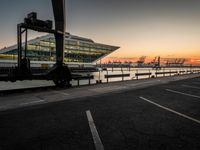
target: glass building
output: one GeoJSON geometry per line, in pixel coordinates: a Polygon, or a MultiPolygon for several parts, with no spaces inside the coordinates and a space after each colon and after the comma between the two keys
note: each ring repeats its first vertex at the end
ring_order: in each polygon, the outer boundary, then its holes
{"type": "MultiPolygon", "coordinates": [[[[94,62],[102,58],[111,53],[119,48],[119,47],[115,46],[105,45],[106,44],[95,43],[93,40],[85,38],[72,35],[67,33],[65,37],[65,48],[64,61],[67,62],[90,63],[94,62]]],[[[28,42],[27,51],[27,55],[30,60],[35,61],[55,61],[55,54],[56,56],[55,49],[55,40],[54,35],[50,34],[47,35],[43,36],[42,36],[29,41],[28,42]]],[[[16,60],[17,58],[17,45],[16,45],[6,48],[0,50],[0,59],[9,59],[16,60]]],[[[24,42],[23,44],[23,49],[24,47],[24,42]]]]}

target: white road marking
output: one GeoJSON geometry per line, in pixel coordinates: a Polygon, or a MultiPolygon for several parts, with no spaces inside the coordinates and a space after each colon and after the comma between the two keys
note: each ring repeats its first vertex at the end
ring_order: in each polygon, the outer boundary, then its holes
{"type": "Polygon", "coordinates": [[[100,138],[97,130],[93,119],[91,114],[90,110],[87,110],[86,113],[89,125],[93,138],[93,139],[95,146],[96,150],[104,150],[104,147],[100,138]]]}
{"type": "Polygon", "coordinates": [[[45,100],[39,100],[38,101],[34,101],[23,103],[18,104],[21,106],[22,106],[36,104],[45,102],[45,100]]]}
{"type": "Polygon", "coordinates": [[[169,82],[167,81],[163,81],[159,79],[158,80],[154,80],[150,81],[141,82],[130,84],[125,84],[128,86],[139,86],[143,85],[141,86],[145,85],[143,86],[149,85],[153,84],[151,85],[160,84],[160,82],[165,83],[169,82]]]}
{"type": "Polygon", "coordinates": [[[8,106],[6,105],[2,106],[0,106],[0,110],[4,110],[8,108],[8,106]]]}
{"type": "Polygon", "coordinates": [[[200,85],[199,83],[200,83],[199,81],[195,81],[197,82],[190,82],[191,84],[200,85]]]}
{"type": "Polygon", "coordinates": [[[59,91],[53,91],[54,93],[61,94],[67,96],[70,94],[59,91]]]}
{"type": "Polygon", "coordinates": [[[166,91],[167,91],[179,94],[188,96],[196,98],[199,98],[200,100],[200,96],[190,94],[177,91],[169,89],[166,89],[166,91]]]}
{"type": "Polygon", "coordinates": [[[196,89],[200,89],[200,87],[188,85],[183,84],[182,86],[185,87],[196,89]]]}
{"type": "Polygon", "coordinates": [[[125,86],[110,86],[108,87],[104,86],[106,87],[101,87],[90,89],[89,90],[89,91],[102,92],[110,92],[120,90],[128,88],[125,86]]]}
{"type": "Polygon", "coordinates": [[[155,81],[147,81],[145,82],[137,82],[139,83],[126,84],[128,86],[137,86],[142,85],[155,83],[155,81]]]}
{"type": "Polygon", "coordinates": [[[186,115],[178,112],[169,108],[166,107],[154,102],[147,99],[143,97],[141,97],[139,98],[154,105],[168,111],[180,116],[187,119],[195,122],[199,124],[200,124],[200,120],[198,120],[189,116],[186,115]]]}

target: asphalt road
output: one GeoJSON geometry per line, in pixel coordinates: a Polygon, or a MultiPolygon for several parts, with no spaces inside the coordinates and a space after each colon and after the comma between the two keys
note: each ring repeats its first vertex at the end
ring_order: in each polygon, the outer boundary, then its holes
{"type": "Polygon", "coordinates": [[[115,93],[105,94],[52,103],[16,109],[0,113],[0,150],[60,150],[95,150],[95,144],[93,140],[94,135],[91,131],[92,125],[98,132],[97,138],[100,139],[105,150],[200,150],[200,78],[194,78],[185,80],[173,82],[166,84],[153,86],[141,89],[132,90],[115,93]],[[87,110],[90,111],[94,122],[88,122],[87,110]]]}

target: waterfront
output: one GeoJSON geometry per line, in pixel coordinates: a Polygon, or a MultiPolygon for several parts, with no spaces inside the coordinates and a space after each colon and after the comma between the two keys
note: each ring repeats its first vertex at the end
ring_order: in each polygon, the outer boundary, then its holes
{"type": "MultiPolygon", "coordinates": [[[[200,67],[198,68],[192,68],[188,67],[180,68],[182,67],[179,67],[175,68],[163,68],[159,69],[145,68],[106,68],[106,70],[90,73],[82,73],[82,75],[87,76],[88,74],[94,76],[94,79],[91,79],[90,83],[92,84],[96,84],[96,82],[100,80],[103,83],[120,81],[125,80],[137,80],[137,78],[136,74],[145,73],[151,73],[151,75],[143,75],[138,77],[138,79],[143,79],[155,77],[171,76],[185,74],[193,73],[197,73],[200,72],[200,67]],[[124,76],[119,77],[109,78],[107,81],[106,75],[122,75],[125,74],[129,74],[129,76],[128,76],[122,77],[124,76]],[[165,74],[160,74],[156,75],[156,71],[157,73],[159,72],[163,73],[164,72],[168,72],[165,74]],[[171,72],[173,73],[170,73],[171,72]]],[[[85,80],[81,80],[83,81],[80,81],[80,85],[85,85],[89,83],[89,82],[85,80]]],[[[77,81],[71,81],[72,85],[75,86],[77,85],[77,81]]]]}
{"type": "MultiPolygon", "coordinates": [[[[157,70],[150,68],[107,68],[107,70],[103,70],[95,72],[92,72],[78,73],[84,76],[88,77],[86,76],[90,75],[94,77],[93,79],[88,79],[77,81],[78,80],[72,80],[71,83],[73,87],[79,86],[78,85],[78,81],[79,83],[80,87],[82,85],[95,84],[100,83],[115,82],[120,81],[137,80],[137,78],[136,74],[139,73],[151,73],[151,75],[146,75],[138,76],[138,79],[145,79],[149,78],[156,77],[156,72],[159,73],[167,72],[167,74],[158,74],[157,77],[170,76],[186,74],[196,73],[200,72],[200,68],[193,68],[187,67],[189,68],[165,68],[158,70],[157,70]],[[104,77],[107,75],[118,75],[121,77],[114,77],[108,78],[104,77]],[[121,76],[124,74],[125,74],[129,76],[121,76]],[[171,72],[173,73],[168,73],[171,72]]],[[[10,90],[19,89],[34,88],[39,87],[54,86],[53,82],[51,81],[41,80],[43,81],[37,80],[24,80],[26,81],[9,82],[3,82],[5,81],[0,82],[0,91],[10,90]]]]}
{"type": "Polygon", "coordinates": [[[120,1],[113,0],[107,1],[90,0],[78,1],[56,0],[13,1],[2,1],[0,16],[1,20],[0,25],[1,32],[0,39],[0,150],[105,150],[200,150],[200,59],[199,30],[200,23],[198,14],[200,14],[200,1],[195,0],[187,1],[170,0],[166,1],[149,0],[139,1],[134,0],[120,1]]]}

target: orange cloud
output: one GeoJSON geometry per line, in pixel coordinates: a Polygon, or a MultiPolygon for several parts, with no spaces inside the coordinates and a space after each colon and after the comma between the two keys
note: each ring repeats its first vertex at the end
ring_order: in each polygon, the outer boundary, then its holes
{"type": "Polygon", "coordinates": [[[190,62],[192,64],[196,64],[200,65],[200,59],[191,59],[190,62]]]}

